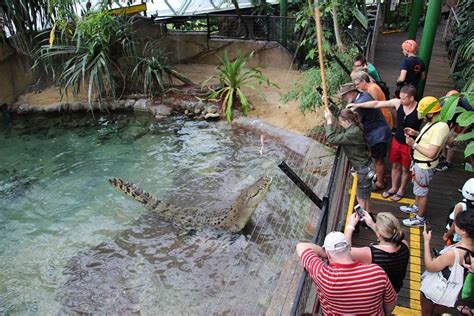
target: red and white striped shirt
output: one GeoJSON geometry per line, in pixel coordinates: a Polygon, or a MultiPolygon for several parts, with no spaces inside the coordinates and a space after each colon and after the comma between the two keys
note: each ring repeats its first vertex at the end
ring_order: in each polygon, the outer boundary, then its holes
{"type": "Polygon", "coordinates": [[[301,262],[310,275],[316,285],[321,306],[324,315],[356,314],[361,315],[384,315],[383,304],[393,303],[397,300],[397,296],[384,270],[375,264],[363,264],[359,262],[355,262],[350,264],[332,263],[328,265],[321,260],[312,249],[306,249],[301,256],[301,262]]]}

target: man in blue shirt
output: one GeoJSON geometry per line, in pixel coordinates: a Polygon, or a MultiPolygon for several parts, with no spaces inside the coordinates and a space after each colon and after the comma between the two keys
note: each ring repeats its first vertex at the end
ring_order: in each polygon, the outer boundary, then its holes
{"type": "MultiPolygon", "coordinates": [[[[387,154],[388,143],[391,137],[391,131],[383,115],[379,109],[358,108],[354,110],[359,115],[359,120],[363,126],[372,159],[374,160],[374,164],[377,177],[373,187],[374,190],[379,190],[383,189],[385,185],[384,180],[385,166],[384,159],[387,154]]],[[[340,89],[342,98],[348,103],[362,103],[374,100],[367,92],[358,91],[356,87],[353,83],[343,84],[340,89]]]]}

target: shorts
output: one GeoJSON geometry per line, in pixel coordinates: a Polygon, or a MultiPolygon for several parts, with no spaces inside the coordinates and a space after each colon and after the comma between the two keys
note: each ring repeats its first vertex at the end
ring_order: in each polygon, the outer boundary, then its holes
{"type": "Polygon", "coordinates": [[[406,144],[402,144],[399,142],[394,138],[393,137],[391,144],[389,156],[389,160],[393,162],[394,163],[401,163],[404,168],[408,169],[410,168],[411,160],[411,147],[406,144]]]}
{"type": "Polygon", "coordinates": [[[357,172],[358,178],[356,194],[358,198],[364,199],[366,200],[370,198],[372,186],[372,179],[368,178],[368,173],[370,169],[371,168],[367,167],[361,169],[357,172]]]}
{"type": "Polygon", "coordinates": [[[371,155],[373,159],[382,159],[386,157],[387,153],[387,143],[378,143],[370,147],[370,149],[371,155]]]}
{"type": "Polygon", "coordinates": [[[413,186],[413,192],[415,196],[424,196],[428,195],[429,187],[429,185],[433,177],[434,173],[434,168],[432,169],[424,169],[420,168],[416,163],[413,166],[412,174],[413,186]]]}

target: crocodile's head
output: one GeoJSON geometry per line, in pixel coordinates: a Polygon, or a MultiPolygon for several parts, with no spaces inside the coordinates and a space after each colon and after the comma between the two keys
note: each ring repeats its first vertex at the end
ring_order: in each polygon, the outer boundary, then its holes
{"type": "Polygon", "coordinates": [[[253,184],[242,191],[232,206],[231,222],[233,220],[232,227],[229,228],[233,232],[238,232],[243,229],[250,219],[258,205],[262,200],[265,196],[272,182],[272,178],[268,176],[263,176],[253,184]]]}

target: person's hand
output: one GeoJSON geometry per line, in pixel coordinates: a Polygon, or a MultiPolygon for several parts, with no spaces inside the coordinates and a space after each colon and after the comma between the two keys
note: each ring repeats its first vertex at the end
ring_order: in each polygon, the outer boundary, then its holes
{"type": "Polygon", "coordinates": [[[446,233],[443,234],[442,238],[444,242],[446,242],[450,239],[451,235],[446,232],[446,233]]]}
{"type": "Polygon", "coordinates": [[[427,225],[425,221],[424,225],[423,236],[425,243],[430,241],[431,239],[432,233],[431,231],[427,231],[427,225]]]}
{"type": "Polygon", "coordinates": [[[404,133],[405,134],[413,137],[414,136],[416,135],[416,131],[414,129],[407,127],[403,129],[404,133]]]}
{"type": "Polygon", "coordinates": [[[353,103],[348,103],[346,107],[346,108],[351,109],[352,109],[352,110],[357,108],[358,106],[357,104],[353,103]]]}
{"type": "Polygon", "coordinates": [[[365,210],[363,210],[363,215],[364,213],[363,219],[367,225],[368,226],[372,228],[375,224],[372,218],[369,213],[365,210]]]}
{"type": "Polygon", "coordinates": [[[358,212],[353,212],[349,218],[348,220],[348,224],[353,226],[355,227],[358,223],[360,219],[357,213],[358,212]]]}
{"type": "Polygon", "coordinates": [[[332,124],[333,115],[332,115],[331,111],[327,108],[325,108],[324,111],[324,116],[328,125],[332,124]]]}
{"type": "Polygon", "coordinates": [[[411,147],[414,145],[415,141],[413,138],[407,135],[405,135],[405,140],[407,145],[411,147]]]}

